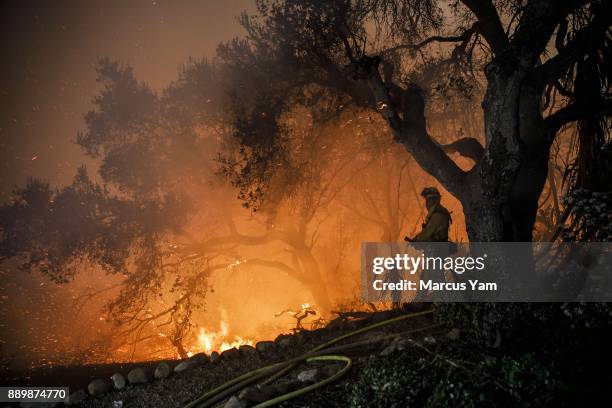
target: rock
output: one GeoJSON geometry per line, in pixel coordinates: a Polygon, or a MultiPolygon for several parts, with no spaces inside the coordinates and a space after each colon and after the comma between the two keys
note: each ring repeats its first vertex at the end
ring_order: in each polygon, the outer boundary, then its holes
{"type": "Polygon", "coordinates": [[[245,401],[240,399],[236,396],[232,396],[226,403],[223,408],[244,408],[248,407],[248,403],[245,401]]]}
{"type": "Polygon", "coordinates": [[[261,341],[257,343],[255,347],[258,352],[260,352],[264,353],[269,351],[273,349],[275,345],[274,342],[270,341],[261,341]]]}
{"type": "Polygon", "coordinates": [[[160,362],[162,363],[159,363],[154,372],[154,378],[157,379],[163,379],[167,378],[170,374],[172,370],[169,364],[165,362],[160,362]]]}
{"type": "Polygon", "coordinates": [[[174,367],[173,372],[178,373],[197,367],[197,363],[188,359],[182,361],[174,367]]]}
{"type": "Polygon", "coordinates": [[[301,372],[297,375],[297,379],[302,382],[315,382],[318,374],[318,370],[316,369],[308,369],[310,370],[305,370],[301,372]]]}
{"type": "Polygon", "coordinates": [[[380,356],[387,356],[391,354],[395,351],[395,347],[394,345],[390,345],[386,347],[380,352],[380,356]]]}
{"type": "Polygon", "coordinates": [[[206,363],[209,362],[209,356],[204,353],[197,353],[189,358],[189,360],[201,365],[206,363]]]}
{"type": "Polygon", "coordinates": [[[112,408],[123,408],[123,401],[121,400],[117,400],[112,402],[112,408]]]}
{"type": "Polygon", "coordinates": [[[295,340],[296,335],[283,334],[279,334],[274,341],[275,344],[280,347],[286,347],[292,344],[295,340]]]}
{"type": "Polygon", "coordinates": [[[79,389],[79,390],[69,395],[69,401],[68,405],[75,405],[80,403],[87,399],[87,394],[83,389],[79,389]]]}
{"type": "Polygon", "coordinates": [[[221,355],[223,359],[230,360],[235,359],[240,357],[240,353],[238,349],[234,348],[230,348],[222,352],[221,355]]]}
{"type": "Polygon", "coordinates": [[[99,397],[105,394],[111,390],[111,384],[107,381],[100,379],[95,379],[90,382],[87,388],[90,395],[95,397],[99,397]]]}
{"type": "Polygon", "coordinates": [[[407,349],[410,348],[411,344],[412,343],[410,339],[402,339],[398,342],[397,346],[397,350],[402,351],[407,349]]]}
{"type": "Polygon", "coordinates": [[[280,339],[275,343],[280,347],[283,348],[288,348],[292,346],[293,344],[293,339],[290,337],[284,337],[280,339]]]}
{"type": "Polygon", "coordinates": [[[298,332],[300,337],[306,340],[311,339],[314,337],[315,337],[315,333],[312,331],[307,329],[303,329],[298,332]]]}
{"type": "Polygon", "coordinates": [[[200,353],[195,355],[188,359],[181,361],[178,365],[174,367],[174,372],[177,373],[195,368],[204,365],[209,359],[204,353],[200,353]]]}
{"type": "Polygon", "coordinates": [[[433,345],[437,343],[436,339],[434,337],[430,336],[426,336],[423,340],[424,343],[426,344],[433,345]]]}
{"type": "Polygon", "coordinates": [[[240,346],[239,349],[240,352],[245,355],[251,355],[255,353],[256,351],[254,347],[250,345],[245,344],[240,346]]]}
{"type": "Polygon", "coordinates": [[[395,336],[385,348],[381,351],[380,355],[382,356],[386,356],[391,354],[398,350],[399,350],[399,344],[401,340],[401,336],[395,336]]]}
{"type": "Polygon", "coordinates": [[[218,357],[218,353],[213,352],[210,358],[204,353],[198,353],[186,360],[181,361],[174,369],[174,372],[177,373],[195,368],[203,365],[207,362],[212,360],[215,353],[218,357]]]}
{"type": "Polygon", "coordinates": [[[126,380],[124,376],[120,373],[114,373],[110,378],[112,382],[115,389],[120,390],[124,388],[126,384],[126,380]]]}
{"type": "Polygon", "coordinates": [[[257,403],[255,404],[261,403],[271,398],[272,395],[270,387],[264,386],[258,387],[247,387],[240,392],[238,396],[239,399],[252,403],[257,403]]]}
{"type": "Polygon", "coordinates": [[[145,369],[138,367],[140,368],[137,368],[133,369],[129,372],[127,377],[129,382],[132,384],[144,384],[148,382],[149,380],[147,373],[145,369]]]}
{"type": "Polygon", "coordinates": [[[460,330],[457,328],[453,328],[453,329],[449,331],[446,335],[447,338],[454,341],[454,340],[458,340],[460,336],[460,330]]]}
{"type": "Polygon", "coordinates": [[[210,356],[210,362],[213,363],[217,363],[219,362],[221,357],[219,353],[217,351],[213,351],[210,356]]]}

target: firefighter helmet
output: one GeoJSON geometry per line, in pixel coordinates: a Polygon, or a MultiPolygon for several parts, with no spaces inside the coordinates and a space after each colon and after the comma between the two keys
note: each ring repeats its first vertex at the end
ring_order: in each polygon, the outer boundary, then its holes
{"type": "Polygon", "coordinates": [[[421,195],[422,196],[426,198],[439,198],[442,196],[436,187],[427,187],[422,190],[421,195]]]}

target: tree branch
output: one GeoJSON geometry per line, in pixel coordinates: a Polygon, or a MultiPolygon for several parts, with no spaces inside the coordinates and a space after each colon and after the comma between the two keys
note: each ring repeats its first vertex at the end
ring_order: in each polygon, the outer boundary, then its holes
{"type": "Polygon", "coordinates": [[[389,124],[396,141],[403,144],[406,149],[423,169],[437,179],[448,190],[457,197],[462,193],[462,187],[465,174],[432,138],[427,132],[424,110],[425,101],[421,91],[416,86],[406,89],[394,86],[395,95],[391,96],[381,77],[378,67],[381,58],[364,56],[358,62],[350,65],[354,79],[364,81],[368,86],[374,97],[376,110],[389,124]]]}
{"type": "Polygon", "coordinates": [[[520,21],[510,43],[510,47],[514,50],[521,52],[521,59],[529,61],[529,64],[534,64],[538,62],[540,56],[545,50],[556,28],[564,19],[575,2],[574,0],[566,0],[562,1],[550,0],[530,0],[523,9],[520,21]]]}
{"type": "Polygon", "coordinates": [[[542,85],[555,81],[559,78],[582,56],[593,50],[601,47],[606,37],[605,33],[610,29],[609,17],[612,12],[612,4],[609,2],[605,2],[596,12],[592,22],[574,34],[573,38],[564,46],[558,50],[558,54],[551,58],[532,72],[531,77],[535,83],[542,85]]]}
{"type": "Polygon", "coordinates": [[[474,14],[480,23],[479,31],[486,40],[495,55],[501,55],[508,47],[509,43],[508,38],[505,33],[498,14],[494,6],[490,0],[461,0],[474,14]]]}
{"type": "Polygon", "coordinates": [[[597,101],[579,102],[572,103],[558,110],[554,113],[548,116],[544,121],[545,125],[550,133],[553,138],[558,130],[565,125],[571,122],[579,120],[589,116],[595,117],[604,115],[608,116],[612,115],[612,99],[605,99],[598,103],[597,101]]]}
{"type": "Polygon", "coordinates": [[[472,159],[476,163],[481,159],[484,154],[484,148],[479,141],[475,138],[470,137],[466,137],[457,140],[448,144],[440,145],[443,150],[447,153],[457,153],[464,157],[472,159]]]}
{"type": "Polygon", "coordinates": [[[420,49],[426,46],[431,43],[436,42],[445,42],[443,43],[452,42],[466,42],[470,39],[473,34],[477,32],[480,24],[477,20],[471,27],[465,30],[462,34],[454,36],[435,36],[429,37],[422,41],[416,44],[403,44],[393,47],[381,51],[381,55],[392,53],[399,50],[406,50],[415,51],[420,49]]]}

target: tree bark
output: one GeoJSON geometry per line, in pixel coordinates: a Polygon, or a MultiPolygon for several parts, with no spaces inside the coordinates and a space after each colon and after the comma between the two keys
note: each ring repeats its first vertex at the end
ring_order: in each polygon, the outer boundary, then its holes
{"type": "Polygon", "coordinates": [[[519,67],[509,71],[502,62],[493,63],[487,68],[488,87],[482,104],[484,115],[485,135],[487,144],[483,158],[469,174],[465,196],[459,197],[464,207],[468,235],[471,242],[500,241],[512,241],[527,242],[532,240],[534,224],[538,208],[538,201],[546,181],[551,139],[548,134],[541,115],[541,88],[530,85],[526,72],[519,67]]]}
{"type": "Polygon", "coordinates": [[[495,58],[485,69],[487,88],[482,104],[484,117],[485,143],[484,152],[477,151],[469,157],[477,160],[482,153],[482,159],[468,172],[463,171],[446,155],[445,146],[439,144],[427,133],[423,94],[415,87],[404,89],[392,83],[384,83],[377,66],[381,58],[365,56],[352,64],[353,78],[363,80],[372,93],[376,110],[387,122],[397,142],[401,143],[423,169],[435,178],[462,203],[466,220],[467,234],[471,242],[512,241],[531,241],[540,196],[548,173],[548,161],[551,142],[554,138],[544,123],[541,105],[542,85],[529,74],[533,68],[533,62],[527,58],[518,60],[514,57],[505,55],[495,58]]]}

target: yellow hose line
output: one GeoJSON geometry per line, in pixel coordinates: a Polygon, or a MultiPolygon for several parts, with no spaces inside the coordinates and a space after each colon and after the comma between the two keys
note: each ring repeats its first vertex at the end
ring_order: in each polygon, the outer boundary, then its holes
{"type": "MultiPolygon", "coordinates": [[[[184,408],[194,408],[215,396],[225,390],[239,383],[244,383],[245,386],[261,377],[268,375],[268,371],[272,372],[280,366],[284,366],[288,362],[279,363],[267,366],[248,372],[221,385],[206,393],[200,397],[184,406],[184,408]]],[[[207,403],[201,407],[211,406],[211,403],[207,403]]],[[[213,403],[216,401],[210,401],[213,403]]]]}
{"type": "MultiPolygon", "coordinates": [[[[248,372],[221,385],[206,393],[200,397],[184,406],[184,408],[203,408],[208,407],[232,393],[233,393],[258,380],[272,374],[263,384],[267,384],[281,377],[295,367],[300,361],[314,359],[321,359],[321,357],[331,357],[327,356],[310,357],[312,354],[348,338],[386,325],[411,318],[432,314],[433,310],[424,311],[403,315],[380,322],[355,330],[333,339],[325,343],[314,348],[308,352],[299,356],[280,363],[270,365],[248,372]]],[[[337,377],[333,376],[321,385],[315,384],[303,389],[315,386],[319,387],[333,380],[337,377]]],[[[339,373],[350,368],[350,358],[342,357],[349,360],[348,367],[344,367],[339,373]]],[[[341,357],[343,356],[330,356],[333,357],[341,357]]],[[[293,391],[297,392],[304,389],[293,391]]]]}
{"type": "MultiPolygon", "coordinates": [[[[345,334],[329,341],[313,349],[303,356],[308,356],[312,353],[321,350],[339,342],[345,339],[395,322],[425,315],[432,314],[433,310],[424,311],[403,315],[377,323],[365,327],[345,334]]],[[[281,377],[296,366],[293,364],[282,369],[277,373],[272,376],[265,381],[264,384],[268,384],[281,377]]]]}
{"type": "Polygon", "coordinates": [[[274,398],[266,401],[255,406],[254,408],[264,408],[273,406],[285,401],[302,395],[324,386],[339,379],[347,373],[352,366],[352,362],[350,358],[344,356],[330,355],[311,357],[306,360],[307,362],[324,360],[327,361],[331,360],[334,361],[343,361],[347,364],[340,370],[332,376],[314,384],[274,398]]]}

